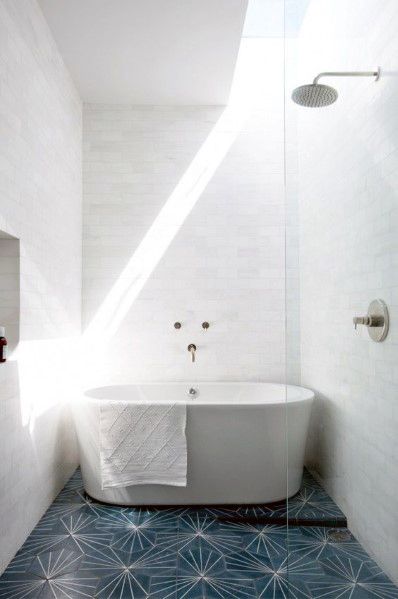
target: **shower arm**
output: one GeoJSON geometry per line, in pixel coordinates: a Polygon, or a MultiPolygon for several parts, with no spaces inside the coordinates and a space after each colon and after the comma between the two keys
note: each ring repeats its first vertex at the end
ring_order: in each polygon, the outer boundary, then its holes
{"type": "Polygon", "coordinates": [[[377,71],[366,71],[360,72],[362,71],[348,72],[350,71],[344,72],[323,72],[317,75],[314,79],[313,84],[317,84],[319,79],[326,76],[331,77],[375,77],[375,81],[379,80],[380,74],[380,68],[378,68],[377,71]]]}

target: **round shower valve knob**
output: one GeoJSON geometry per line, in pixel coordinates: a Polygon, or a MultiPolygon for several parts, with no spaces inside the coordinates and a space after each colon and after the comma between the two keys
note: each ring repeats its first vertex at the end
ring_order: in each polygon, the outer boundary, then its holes
{"type": "Polygon", "coordinates": [[[371,302],[369,306],[367,316],[357,316],[352,319],[356,330],[358,325],[363,325],[367,327],[368,333],[372,340],[376,342],[382,342],[387,336],[389,328],[389,315],[387,307],[384,301],[380,299],[376,299],[371,302]]]}

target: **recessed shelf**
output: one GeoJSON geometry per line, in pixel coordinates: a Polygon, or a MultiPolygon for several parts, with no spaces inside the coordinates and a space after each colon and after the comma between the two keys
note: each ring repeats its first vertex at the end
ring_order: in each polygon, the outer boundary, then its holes
{"type": "Polygon", "coordinates": [[[8,344],[8,357],[11,357],[19,342],[20,314],[20,244],[18,239],[0,230],[0,325],[5,327],[8,344]]]}

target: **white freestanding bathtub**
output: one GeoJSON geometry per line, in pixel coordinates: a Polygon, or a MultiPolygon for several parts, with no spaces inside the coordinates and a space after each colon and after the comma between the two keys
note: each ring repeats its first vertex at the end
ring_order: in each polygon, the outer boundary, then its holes
{"type": "Polygon", "coordinates": [[[74,412],[80,450],[80,460],[85,490],[92,497],[103,502],[122,505],[240,504],[275,502],[295,494],[300,489],[306,440],[314,392],[300,387],[263,383],[159,383],[122,386],[111,386],[89,390],[75,407],[74,412]],[[100,454],[100,404],[103,399],[137,402],[181,401],[187,404],[188,482],[186,488],[161,485],[134,485],[123,488],[101,488],[100,454]],[[192,398],[187,394],[190,387],[197,389],[197,395],[192,398]]]}

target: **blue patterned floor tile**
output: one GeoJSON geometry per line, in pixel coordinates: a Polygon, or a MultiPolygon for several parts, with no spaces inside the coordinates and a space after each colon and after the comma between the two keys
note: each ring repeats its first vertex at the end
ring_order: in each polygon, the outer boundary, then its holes
{"type": "Polygon", "coordinates": [[[345,520],[345,516],[338,507],[324,491],[317,488],[305,487],[294,497],[289,499],[287,508],[290,519],[295,518],[299,518],[307,520],[337,519],[341,519],[345,520]]]}
{"type": "Polygon", "coordinates": [[[96,596],[99,599],[145,599],[149,596],[151,580],[149,576],[126,568],[124,571],[111,574],[100,579],[96,591],[96,596]]]}
{"type": "Polygon", "coordinates": [[[77,468],[73,474],[66,483],[64,487],[59,494],[60,495],[64,492],[70,490],[83,490],[84,487],[80,468],[77,468]]]}
{"type": "Polygon", "coordinates": [[[302,554],[310,556],[317,560],[334,555],[342,555],[348,557],[360,559],[365,562],[369,560],[369,556],[353,535],[349,534],[349,538],[345,540],[335,541],[330,535],[331,531],[340,530],[348,533],[347,529],[331,529],[323,527],[291,527],[289,530],[289,552],[292,554],[302,554]]]}
{"type": "Polygon", "coordinates": [[[264,523],[286,524],[287,520],[291,525],[309,524],[320,525],[324,523],[330,526],[347,526],[346,518],[340,509],[331,499],[308,471],[304,469],[303,483],[299,492],[287,501],[281,501],[269,504],[237,506],[216,506],[208,509],[221,520],[249,520],[253,522],[257,520],[264,523]]]}
{"type": "Polygon", "coordinates": [[[239,572],[231,572],[227,570],[225,557],[221,552],[203,545],[200,540],[195,543],[181,550],[179,554],[176,583],[178,598],[220,599],[222,597],[234,599],[246,599],[255,597],[255,590],[253,580],[249,577],[239,572]]]}
{"type": "Polygon", "coordinates": [[[96,596],[95,591],[97,583],[97,579],[89,578],[82,576],[78,571],[72,574],[67,574],[51,579],[44,581],[41,591],[39,595],[39,599],[88,599],[96,596]]]}
{"type": "Polygon", "coordinates": [[[255,581],[256,599],[312,599],[312,594],[306,583],[298,578],[282,575],[269,575],[255,581]]]}
{"type": "Polygon", "coordinates": [[[174,575],[164,576],[161,575],[159,576],[156,575],[151,577],[151,582],[150,593],[149,597],[152,599],[178,599],[177,594],[177,577],[176,572],[174,575]]]}
{"type": "Polygon", "coordinates": [[[32,562],[29,567],[27,572],[35,577],[42,579],[43,583],[39,597],[41,599],[53,598],[66,599],[69,597],[73,597],[77,599],[82,599],[93,596],[94,591],[97,581],[94,577],[85,577],[79,570],[85,554],[63,550],[60,551],[50,552],[38,555],[32,562]]]}
{"type": "Polygon", "coordinates": [[[136,570],[146,574],[155,575],[168,575],[175,572],[177,564],[177,553],[167,549],[156,547],[151,548],[140,551],[124,551],[108,547],[104,547],[100,550],[95,549],[85,554],[80,570],[94,576],[100,577],[128,570],[136,570]]]}
{"type": "Polygon", "coordinates": [[[201,546],[210,550],[215,550],[225,554],[240,550],[243,546],[243,539],[242,535],[223,528],[215,517],[209,514],[187,513],[180,517],[179,522],[179,526],[175,542],[180,551],[187,547],[194,546],[196,542],[200,542],[201,546]]]}
{"type": "MultiPolygon", "coordinates": [[[[13,559],[8,566],[4,574],[8,574],[12,575],[25,573],[28,569],[32,561],[36,556],[26,552],[21,549],[17,553],[13,559]]],[[[2,580],[2,577],[0,577],[0,584],[2,580]]]]}
{"type": "Polygon", "coordinates": [[[263,577],[286,577],[290,576],[302,579],[303,581],[319,579],[323,574],[321,566],[317,561],[306,556],[294,555],[288,554],[286,550],[280,553],[275,554],[270,557],[263,555],[251,553],[245,550],[245,551],[226,556],[225,559],[227,569],[236,572],[246,573],[248,577],[254,578],[263,577]]]}
{"type": "Polygon", "coordinates": [[[376,572],[370,568],[371,560],[365,562],[359,559],[349,557],[342,555],[333,555],[321,560],[320,558],[319,563],[323,571],[324,575],[318,582],[310,582],[309,586],[315,599],[331,596],[340,597],[344,599],[373,599],[377,598],[388,599],[398,599],[398,589],[387,577],[380,569],[376,572]]]}
{"type": "Polygon", "coordinates": [[[97,529],[96,524],[98,517],[87,513],[86,511],[79,511],[70,515],[62,517],[60,521],[54,526],[53,532],[57,532],[61,535],[66,535],[66,537],[60,546],[68,548],[85,553],[92,549],[107,546],[111,543],[112,538],[112,534],[97,529]]]}
{"type": "Polygon", "coordinates": [[[28,574],[29,573],[45,579],[49,579],[74,572],[78,570],[84,557],[82,553],[64,550],[49,552],[38,555],[32,561],[27,569],[28,574]]]}
{"type": "Polygon", "coordinates": [[[341,512],[307,471],[304,475],[302,488],[299,494],[289,502],[289,522],[305,522],[306,526],[286,526],[286,503],[252,506],[137,507],[120,507],[101,504],[88,498],[83,490],[78,470],[32,532],[0,579],[0,599],[318,599],[398,599],[398,590],[371,559],[353,536],[342,537],[330,536],[331,529],[318,522],[340,521],[341,512]]]}
{"type": "Polygon", "coordinates": [[[242,540],[243,547],[247,552],[256,554],[263,555],[269,558],[273,555],[287,554],[287,531],[285,526],[271,524],[263,525],[241,522],[226,522],[219,525],[224,534],[239,535],[242,540]]]}
{"type": "Polygon", "coordinates": [[[5,599],[87,599],[93,597],[98,580],[94,577],[87,577],[79,571],[82,555],[60,551],[62,552],[51,552],[36,557],[31,564],[27,572],[18,574],[10,574],[6,571],[0,579],[0,598],[5,599]]]}
{"type": "Polygon", "coordinates": [[[0,599],[37,599],[44,585],[44,581],[40,578],[28,573],[10,573],[8,568],[0,578],[0,599]]]}
{"type": "Polygon", "coordinates": [[[80,491],[71,491],[61,497],[61,493],[49,508],[39,523],[41,529],[50,528],[59,518],[70,515],[77,511],[88,513],[86,515],[98,516],[101,505],[92,501],[91,499],[87,497],[83,491],[79,490],[80,491]]]}
{"type": "Polygon", "coordinates": [[[137,527],[125,532],[120,532],[114,535],[111,543],[114,548],[126,551],[131,547],[135,550],[141,550],[153,547],[157,544],[157,537],[156,532],[138,526],[137,527]]]}

